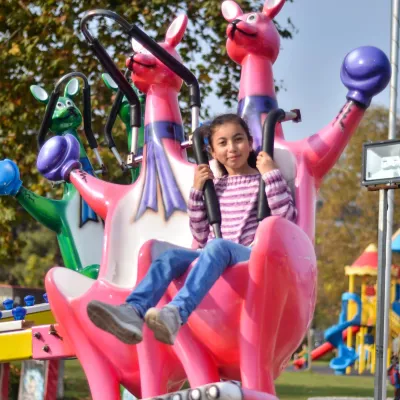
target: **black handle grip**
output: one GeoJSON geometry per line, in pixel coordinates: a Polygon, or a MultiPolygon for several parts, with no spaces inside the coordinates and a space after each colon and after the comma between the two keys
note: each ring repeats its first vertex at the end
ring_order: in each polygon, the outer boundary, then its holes
{"type": "MultiPolygon", "coordinates": [[[[272,159],[274,155],[274,148],[275,130],[277,123],[285,119],[286,114],[284,110],[280,109],[276,109],[269,112],[263,126],[263,132],[262,151],[265,151],[272,159]]],[[[260,183],[259,188],[258,199],[257,220],[260,222],[265,218],[271,215],[271,213],[265,193],[265,183],[260,176],[260,183]]]]}
{"type": "Polygon", "coordinates": [[[104,132],[105,138],[109,148],[112,149],[110,148],[116,147],[112,134],[112,130],[118,115],[119,111],[122,101],[124,95],[121,90],[118,90],[113,104],[105,125],[104,132]]]}
{"type": "Polygon", "coordinates": [[[91,107],[91,93],[90,86],[85,86],[83,89],[83,107],[84,127],[84,131],[90,147],[94,149],[98,147],[98,145],[92,130],[92,123],[91,116],[92,118],[91,107]]]}
{"type": "Polygon", "coordinates": [[[131,128],[135,127],[140,128],[141,126],[141,109],[142,107],[140,101],[138,106],[137,104],[130,105],[130,124],[131,128]]]}
{"type": "Polygon", "coordinates": [[[183,80],[189,88],[190,94],[190,107],[199,107],[200,109],[201,103],[200,90],[198,81],[193,73],[162,47],[139,28],[136,25],[132,24],[130,29],[127,33],[138,42],[176,74],[183,79],[183,80]]]}
{"type": "Polygon", "coordinates": [[[38,143],[39,149],[42,147],[45,141],[47,133],[51,125],[53,115],[58,99],[60,96],[60,88],[63,83],[73,77],[79,77],[84,81],[83,98],[83,109],[84,131],[90,147],[94,149],[98,147],[97,142],[94,136],[91,125],[91,98],[90,87],[86,76],[80,72],[72,72],[63,76],[55,85],[55,89],[51,94],[38,135],[38,143]]]}
{"type": "Polygon", "coordinates": [[[50,128],[52,121],[52,116],[54,112],[57,102],[60,96],[60,95],[59,91],[53,91],[50,96],[45,113],[44,117],[42,121],[37,140],[39,149],[41,149],[41,148],[45,142],[47,133],[50,128]]]}
{"type": "Polygon", "coordinates": [[[130,105],[138,104],[140,113],[140,103],[138,98],[136,94],[130,84],[119,69],[114,63],[110,56],[97,39],[93,39],[93,42],[89,44],[95,54],[104,68],[110,75],[120,89],[126,97],[130,105]]]}
{"type": "MultiPolygon", "coordinates": [[[[105,125],[104,132],[105,138],[108,145],[110,149],[116,146],[112,134],[112,130],[118,115],[122,102],[124,95],[120,88],[118,88],[115,99],[105,125]]],[[[127,68],[124,75],[127,80],[129,76],[130,72],[127,68]]]]}
{"type": "MultiPolygon", "coordinates": [[[[217,227],[214,229],[215,237],[221,238],[222,237],[220,232],[221,216],[220,208],[218,199],[212,179],[210,179],[205,182],[204,189],[204,196],[207,214],[210,225],[217,227]]],[[[207,153],[205,149],[203,133],[202,127],[195,129],[192,138],[193,144],[193,148],[195,159],[197,164],[209,164],[207,153]]]]}

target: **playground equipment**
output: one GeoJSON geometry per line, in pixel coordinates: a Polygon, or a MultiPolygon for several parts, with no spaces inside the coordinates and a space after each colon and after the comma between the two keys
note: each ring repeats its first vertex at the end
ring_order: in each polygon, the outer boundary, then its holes
{"type": "MultiPolygon", "coordinates": [[[[338,324],[331,327],[325,333],[326,342],[312,352],[312,359],[316,360],[334,349],[338,349],[338,356],[332,360],[330,366],[338,374],[351,373],[351,367],[360,374],[369,371],[374,374],[375,362],[375,336],[376,314],[376,283],[378,259],[377,248],[375,244],[370,244],[351,266],[345,267],[345,273],[349,278],[349,289],[342,297],[342,309],[338,324]],[[361,284],[357,290],[356,283],[361,284]]],[[[393,265],[392,270],[390,324],[390,338],[388,351],[388,361],[392,352],[392,340],[400,336],[400,290],[399,286],[400,268],[393,265]]],[[[295,366],[301,368],[305,362],[302,358],[294,361],[295,366]]],[[[400,232],[396,232],[393,239],[393,250],[397,245],[397,238],[400,232]]]]}
{"type": "MultiPolygon", "coordinates": [[[[11,195],[40,223],[56,233],[63,261],[66,267],[93,278],[97,277],[101,253],[103,233],[103,223],[70,183],[65,183],[62,200],[56,200],[45,197],[39,196],[23,186],[19,176],[19,170],[16,164],[10,160],[2,160],[0,164],[0,195],[11,195]]],[[[49,129],[57,135],[73,134],[80,143],[80,161],[84,170],[91,175],[95,173],[77,132],[77,128],[84,122],[84,129],[87,140],[94,151],[101,168],[104,169],[103,163],[97,151],[97,142],[92,131],[91,120],[90,87],[85,76],[80,73],[69,73],[59,80],[50,96],[39,86],[31,86],[31,92],[38,101],[48,105],[43,119],[38,137],[39,148],[43,145],[49,129]],[[84,118],[72,99],[79,94],[79,82],[76,77],[83,79],[85,85],[83,90],[84,106],[84,118]],[[61,85],[67,81],[63,96],[61,96],[61,85]]]]}
{"type": "Polygon", "coordinates": [[[47,295],[44,295],[44,303],[35,305],[33,300],[33,296],[25,296],[25,307],[15,307],[12,300],[8,299],[3,302],[4,310],[0,312],[0,399],[9,399],[10,366],[8,362],[18,360],[46,360],[47,364],[45,367],[45,382],[43,382],[44,398],[47,400],[56,400],[57,389],[56,391],[59,369],[59,363],[61,358],[73,357],[74,353],[70,346],[64,341],[52,314],[47,299],[47,295]]]}
{"type": "MultiPolygon", "coordinates": [[[[299,214],[297,224],[275,217],[266,218],[259,224],[250,260],[232,267],[219,280],[180,332],[174,347],[157,342],[145,329],[143,342],[136,346],[125,345],[92,325],[86,314],[86,305],[94,299],[120,304],[146,271],[152,260],[169,246],[193,246],[186,213],[186,202],[193,177],[194,166],[187,162],[182,143],[184,134],[178,103],[178,95],[183,79],[191,89],[190,104],[193,110],[192,130],[197,127],[200,102],[198,84],[194,77],[179,61],[175,48],[184,35],[188,18],[179,16],[167,31],[164,42],[158,45],[143,32],[111,11],[97,10],[85,14],[81,22],[82,30],[91,47],[133,107],[135,99],[133,89],[99,43],[87,29],[87,22],[96,15],[115,19],[134,41],[135,54],[128,62],[134,84],[146,94],[145,141],[140,176],[133,185],[123,186],[100,181],[80,168],[78,144],[71,135],[51,138],[40,151],[37,168],[51,180],[69,180],[99,216],[105,220],[103,256],[98,279],[93,280],[66,268],[53,268],[46,277],[46,287],[64,344],[69,344],[80,361],[88,379],[93,399],[119,399],[119,382],[137,396],[167,398],[166,393],[179,389],[183,380],[188,379],[193,390],[179,392],[173,398],[212,399],[223,398],[276,400],[274,383],[303,337],[311,321],[315,304],[316,261],[313,246],[315,218],[314,207],[316,193],[323,177],[336,162],[358,124],[372,97],[386,86],[390,73],[386,56],[375,48],[360,48],[346,57],[342,71],[342,80],[349,89],[348,102],[333,122],[320,132],[303,141],[285,142],[280,124],[276,128],[274,155],[281,170],[292,189],[299,214]],[[220,383],[221,379],[241,380],[242,388],[231,382],[220,383]]],[[[246,105],[244,114],[255,130],[255,146],[261,146],[261,133],[265,114],[277,106],[273,87],[272,66],[279,52],[279,37],[272,20],[284,4],[284,0],[273,2],[266,1],[262,13],[243,14],[235,1],[224,1],[222,11],[230,23],[227,30],[229,55],[243,66],[239,98],[246,105]]],[[[171,284],[160,304],[165,304],[183,284],[181,279],[171,284]]],[[[131,124],[136,129],[133,133],[131,161],[137,158],[136,134],[138,127],[131,124]]],[[[68,350],[64,347],[51,353],[51,357],[65,357],[68,350]]]]}
{"type": "MultiPolygon", "coordinates": [[[[183,195],[188,194],[187,183],[191,181],[192,167],[184,161],[180,144],[161,130],[168,120],[169,134],[181,132],[177,95],[180,85],[170,70],[179,71],[176,60],[166,57],[182,37],[186,23],[185,17],[179,17],[168,31],[162,52],[137,28],[111,12],[95,11],[84,16],[82,23],[83,28],[91,16],[102,15],[114,19],[142,45],[133,44],[137,53],[127,64],[133,71],[132,80],[139,89],[147,93],[145,125],[146,137],[142,170],[139,179],[128,188],[99,181],[81,172],[73,154],[76,150],[73,138],[53,138],[46,149],[59,155],[64,162],[54,163],[49,170],[54,177],[69,179],[101,215],[107,216],[105,230],[108,244],[104,253],[99,279],[95,282],[63,269],[51,269],[46,279],[46,285],[57,320],[65,327],[88,377],[93,398],[115,398],[119,380],[137,393],[139,381],[132,378],[140,371],[141,397],[157,396],[168,391],[167,381],[178,387],[178,377],[174,377],[170,367],[179,359],[192,388],[216,382],[221,378],[242,380],[244,397],[253,397],[263,393],[274,394],[273,379],[278,376],[307,329],[314,309],[316,268],[314,251],[311,242],[314,230],[314,195],[322,177],[336,161],[370,101],[370,97],[386,85],[389,74],[386,57],[375,48],[363,48],[346,57],[343,79],[350,88],[348,104],[332,125],[310,139],[294,143],[285,142],[278,129],[275,149],[281,149],[292,174],[288,180],[292,183],[300,215],[297,226],[287,221],[272,217],[260,223],[250,261],[231,268],[215,286],[182,330],[172,350],[158,343],[144,331],[144,342],[137,346],[137,363],[130,348],[96,329],[87,319],[85,308],[90,299],[100,299],[116,303],[121,302],[154,258],[168,245],[163,242],[146,242],[149,238],[166,239],[175,244],[190,246],[191,238],[182,222],[185,220],[183,195]],[[368,85],[360,74],[354,79],[354,61],[362,63],[372,65],[370,73],[378,78],[368,85]],[[157,171],[164,202],[158,197],[154,185],[157,171]],[[136,238],[124,249],[120,248],[123,237],[136,238]],[[273,301],[276,306],[267,316],[263,310],[273,301]],[[165,68],[156,58],[144,51],[143,47],[160,58],[170,69],[165,68]],[[153,167],[164,155],[169,165],[153,167]],[[166,183],[168,172],[163,176],[164,170],[173,174],[174,182],[166,183]],[[76,283],[73,290],[65,283],[72,280],[76,283]],[[158,226],[157,232],[146,230],[150,226],[158,226]],[[67,146],[68,152],[58,150],[60,145],[67,146]],[[161,150],[160,157],[155,158],[154,153],[161,150]],[[132,265],[140,254],[137,267],[132,265]],[[162,148],[155,148],[155,144],[162,142],[162,148]],[[171,188],[176,197],[171,199],[171,188]],[[157,73],[157,84],[153,81],[157,73]],[[259,362],[253,362],[256,355],[259,362]]],[[[283,0],[272,6],[265,5],[264,12],[258,14],[264,35],[274,29],[271,20],[283,4],[283,0]]],[[[239,16],[235,2],[224,2],[223,11],[234,22],[239,17],[240,30],[251,29],[252,35],[257,26],[247,28],[246,15],[239,16]]],[[[89,33],[83,32],[104,65],[110,69],[100,45],[89,33]]],[[[179,282],[171,285],[165,300],[174,294],[180,286],[179,282]]],[[[272,61],[257,60],[259,67],[270,68],[272,61]]],[[[117,68],[115,82],[124,77],[117,68]]],[[[48,160],[40,155],[38,168],[48,160]]],[[[237,29],[234,40],[241,37],[237,29]]]]}
{"type": "MultiPolygon", "coordinates": [[[[342,296],[342,309],[340,315],[338,324],[328,329],[325,333],[325,339],[335,347],[338,351],[337,357],[333,358],[330,363],[330,367],[334,370],[336,374],[344,374],[347,367],[355,362],[358,358],[358,354],[353,348],[345,346],[343,340],[342,333],[344,330],[353,326],[359,326],[361,323],[361,308],[362,310],[361,300],[359,296],[353,293],[344,293],[342,296]],[[357,309],[356,314],[350,319],[347,314],[349,301],[356,303],[357,309]]],[[[352,330],[347,334],[347,338],[352,335],[352,330]]]]}

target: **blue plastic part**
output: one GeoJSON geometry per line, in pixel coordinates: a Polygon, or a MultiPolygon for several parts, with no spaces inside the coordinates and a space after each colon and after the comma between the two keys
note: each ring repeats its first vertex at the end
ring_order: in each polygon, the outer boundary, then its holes
{"type": "Polygon", "coordinates": [[[35,297],[32,295],[28,295],[24,297],[24,301],[26,306],[33,306],[35,303],[35,297]]]}
{"type": "Polygon", "coordinates": [[[395,236],[392,242],[392,251],[395,252],[400,252],[400,234],[399,234],[395,236]]]}
{"type": "Polygon", "coordinates": [[[0,195],[8,195],[15,196],[18,192],[23,183],[20,179],[20,173],[16,163],[8,159],[4,160],[0,160],[0,195]]]}
{"type": "Polygon", "coordinates": [[[13,309],[14,301],[11,299],[7,299],[3,301],[3,305],[6,311],[7,310],[11,310],[13,309]]]}
{"type": "Polygon", "coordinates": [[[398,302],[400,301],[400,284],[397,283],[395,286],[395,293],[396,293],[395,297],[395,301],[398,302]]]}
{"type": "Polygon", "coordinates": [[[364,337],[364,343],[367,345],[373,345],[374,343],[374,336],[371,334],[365,334],[364,337]]]}
{"type": "Polygon", "coordinates": [[[2,312],[0,310],[0,320],[2,317],[2,312]]]}
{"type": "Polygon", "coordinates": [[[22,320],[24,319],[27,312],[25,308],[23,307],[18,306],[12,310],[12,314],[15,320],[22,320]]]}
{"type": "Polygon", "coordinates": [[[48,297],[47,293],[44,293],[43,296],[44,301],[47,303],[49,303],[48,297]]]}
{"type": "Polygon", "coordinates": [[[400,316],[400,302],[397,301],[392,303],[392,308],[394,312],[400,316]]]}
{"type": "Polygon", "coordinates": [[[325,339],[338,349],[338,356],[330,361],[330,366],[335,372],[335,374],[340,375],[344,374],[347,367],[353,364],[358,358],[356,351],[352,348],[348,347],[344,344],[342,333],[344,330],[352,326],[359,326],[361,322],[362,305],[360,297],[356,294],[352,293],[344,293],[342,296],[342,309],[339,318],[339,323],[329,328],[325,332],[325,339]],[[350,300],[354,301],[357,305],[357,312],[353,319],[347,321],[347,315],[348,301],[350,300]]]}

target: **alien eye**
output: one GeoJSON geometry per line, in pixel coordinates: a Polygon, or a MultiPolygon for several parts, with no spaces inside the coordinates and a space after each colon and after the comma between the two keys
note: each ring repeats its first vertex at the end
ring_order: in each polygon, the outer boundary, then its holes
{"type": "Polygon", "coordinates": [[[57,104],[57,108],[63,108],[64,107],[63,103],[59,102],[57,104]]]}
{"type": "Polygon", "coordinates": [[[248,16],[246,21],[249,23],[254,23],[257,19],[257,14],[252,14],[248,16]]]}
{"type": "Polygon", "coordinates": [[[73,105],[72,101],[68,100],[67,99],[66,104],[69,108],[70,107],[73,105]]]}

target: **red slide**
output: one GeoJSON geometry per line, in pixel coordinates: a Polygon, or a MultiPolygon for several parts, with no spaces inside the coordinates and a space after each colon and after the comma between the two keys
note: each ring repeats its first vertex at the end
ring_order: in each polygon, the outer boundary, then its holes
{"type": "MultiPolygon", "coordinates": [[[[312,351],[311,354],[312,360],[316,360],[333,350],[334,348],[332,344],[328,342],[326,342],[320,346],[312,351]]],[[[296,369],[300,369],[304,366],[305,360],[304,358],[301,358],[294,361],[293,364],[296,368],[296,369]]],[[[359,326],[352,326],[352,332],[353,334],[358,332],[360,328],[359,326]]],[[[344,341],[347,337],[347,329],[346,329],[342,332],[343,337],[344,341]]]]}

